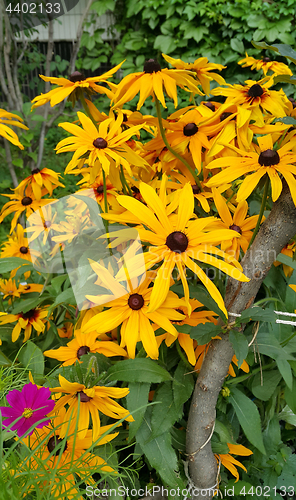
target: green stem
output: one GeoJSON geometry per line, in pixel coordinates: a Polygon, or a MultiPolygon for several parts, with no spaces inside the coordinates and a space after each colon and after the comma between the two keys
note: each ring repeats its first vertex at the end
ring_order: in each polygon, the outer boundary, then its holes
{"type": "Polygon", "coordinates": [[[154,99],[156,108],[157,115],[161,136],[168,150],[178,159],[183,163],[190,172],[194,178],[195,181],[197,186],[201,187],[201,185],[197,175],[194,170],[183,157],[176,152],[170,145],[167,140],[163,126],[160,105],[156,95],[154,95],[154,99]]]}
{"type": "Polygon", "coordinates": [[[106,178],[105,172],[103,168],[102,169],[103,183],[104,195],[104,199],[105,213],[108,213],[108,208],[107,195],[106,178]]]}
{"type": "Polygon", "coordinates": [[[267,177],[265,184],[265,186],[262,201],[260,211],[255,229],[252,236],[248,249],[251,246],[259,230],[259,229],[265,209],[268,192],[270,181],[269,177],[267,177]]]}
{"type": "Polygon", "coordinates": [[[121,175],[120,178],[121,176],[121,181],[124,192],[125,190],[125,185],[128,190],[130,196],[133,196],[132,192],[126,180],[123,169],[122,164],[120,168],[121,175]]]}

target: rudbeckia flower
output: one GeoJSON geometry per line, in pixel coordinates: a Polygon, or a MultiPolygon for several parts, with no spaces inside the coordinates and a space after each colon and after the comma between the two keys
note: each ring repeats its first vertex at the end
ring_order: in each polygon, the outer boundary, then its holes
{"type": "Polygon", "coordinates": [[[17,135],[14,131],[7,126],[8,125],[18,127],[23,129],[28,130],[28,127],[23,124],[23,119],[17,115],[8,112],[0,108],[0,135],[18,147],[23,150],[24,146],[20,143],[17,135]]]}
{"type": "Polygon", "coordinates": [[[176,108],[178,104],[177,89],[177,85],[189,92],[193,92],[202,96],[202,94],[196,85],[197,83],[190,72],[186,70],[162,69],[159,63],[153,59],[148,59],[144,65],[143,72],[133,73],[124,77],[122,81],[118,84],[117,90],[113,99],[115,108],[120,107],[125,103],[131,100],[140,92],[140,97],[137,106],[137,111],[141,108],[148,96],[155,96],[161,103],[164,108],[166,107],[163,91],[163,86],[168,96],[173,100],[176,108]]]}
{"type": "Polygon", "coordinates": [[[80,359],[82,355],[95,352],[100,353],[107,357],[116,356],[122,356],[126,357],[126,351],[116,343],[111,341],[97,341],[98,334],[97,332],[83,333],[79,330],[75,330],[75,338],[68,343],[67,346],[63,346],[55,349],[44,351],[44,355],[62,362],[62,366],[74,365],[77,360],[80,364],[81,363],[80,359]]]}
{"type": "Polygon", "coordinates": [[[111,398],[124,398],[129,392],[129,388],[123,388],[99,386],[88,388],[84,385],[79,383],[72,383],[67,380],[63,376],[59,375],[60,387],[50,389],[54,393],[65,393],[67,394],[59,398],[55,408],[58,413],[65,405],[69,405],[61,428],[61,434],[65,435],[68,425],[69,420],[72,419],[69,430],[70,434],[76,427],[76,422],[78,414],[78,405],[80,405],[79,412],[78,426],[77,429],[82,439],[86,436],[89,428],[90,414],[92,419],[93,440],[96,441],[100,434],[100,422],[99,411],[108,416],[115,419],[119,419],[124,418],[128,421],[133,421],[133,417],[129,414],[130,413],[111,398]]]}
{"type": "MultiPolygon", "coordinates": [[[[177,215],[168,217],[166,203],[164,199],[165,195],[158,196],[152,187],[144,183],[140,183],[140,192],[147,206],[137,200],[127,196],[118,196],[117,200],[128,212],[122,215],[121,222],[125,216],[128,222],[129,212],[141,226],[137,228],[141,241],[150,243],[149,250],[143,254],[147,270],[158,263],[162,263],[158,270],[151,294],[148,312],[156,310],[164,302],[169,290],[172,271],[177,266],[183,286],[186,303],[189,305],[189,290],[184,268],[186,267],[193,271],[205,286],[221,310],[227,315],[223,299],[219,291],[200,266],[195,260],[218,268],[235,279],[242,281],[250,281],[242,273],[240,264],[234,259],[215,246],[226,240],[241,236],[236,232],[228,229],[208,231],[207,227],[215,218],[209,217],[197,219],[194,214],[194,197],[191,185],[187,183],[181,190],[177,191],[178,200],[177,207],[173,200],[174,210],[179,206],[177,215]],[[144,229],[143,224],[149,229],[144,229]]],[[[129,267],[138,272],[139,261],[136,257],[130,260],[129,267]]],[[[110,220],[111,216],[105,213],[104,218],[110,220]]],[[[119,273],[117,279],[121,278],[119,273]]]]}
{"type": "MultiPolygon", "coordinates": [[[[8,241],[4,242],[4,246],[1,252],[1,258],[8,257],[19,257],[26,260],[32,262],[32,257],[30,256],[38,257],[39,253],[30,249],[28,244],[28,240],[25,236],[23,227],[18,223],[16,229],[12,234],[12,235],[8,237],[8,241]]],[[[10,276],[13,277],[13,275],[10,276]]]]}
{"type": "MultiPolygon", "coordinates": [[[[38,75],[46,82],[49,82],[58,85],[58,87],[46,93],[34,98],[32,102],[33,104],[32,109],[43,105],[50,101],[51,107],[52,107],[58,104],[73,93],[77,93],[78,89],[81,92],[86,92],[88,96],[97,93],[102,94],[106,94],[109,98],[113,98],[113,92],[107,88],[97,84],[100,83],[108,83],[107,80],[120,68],[124,61],[104,74],[89,78],[85,78],[83,74],[78,71],[76,71],[70,75],[69,79],[64,78],[48,77],[42,75],[38,75]]],[[[73,95],[71,100],[75,102],[75,97],[73,95]]]]}
{"type": "MultiPolygon", "coordinates": [[[[40,428],[49,424],[50,420],[43,421],[41,424],[37,422],[43,419],[54,409],[55,403],[53,400],[49,400],[51,394],[49,389],[44,387],[39,388],[30,382],[23,387],[21,392],[15,389],[9,392],[6,397],[10,407],[0,407],[0,411],[5,420],[1,423],[5,427],[10,426],[10,431],[16,430],[19,437],[23,436],[29,430],[32,425],[35,425],[35,428],[40,428]],[[17,419],[19,419],[14,425],[10,425],[17,419]]],[[[29,436],[33,434],[34,430],[33,428],[29,434],[29,436]]]]}
{"type": "Polygon", "coordinates": [[[245,85],[235,84],[234,85],[228,84],[226,88],[217,87],[210,92],[216,96],[226,96],[227,98],[224,104],[235,104],[247,109],[252,109],[253,120],[257,118],[256,114],[262,115],[261,109],[268,112],[275,117],[282,117],[286,115],[285,95],[283,91],[270,90],[270,87],[274,84],[273,77],[266,77],[257,82],[250,80],[245,81],[245,85]]]}
{"type": "Polygon", "coordinates": [[[285,64],[281,62],[271,60],[268,56],[260,60],[253,58],[255,57],[249,56],[246,52],[246,57],[238,62],[243,68],[251,66],[251,70],[255,69],[260,72],[261,68],[265,76],[269,70],[276,75],[282,75],[286,74],[292,76],[293,74],[289,67],[285,64]]]}
{"type": "Polygon", "coordinates": [[[42,310],[38,308],[34,308],[24,313],[14,314],[8,314],[4,317],[0,319],[0,325],[17,322],[12,332],[12,342],[14,342],[18,339],[22,329],[24,330],[24,338],[23,342],[27,341],[31,337],[32,327],[36,330],[38,335],[45,330],[45,318],[47,317],[48,311],[46,310],[42,310]]]}
{"type": "Polygon", "coordinates": [[[254,453],[247,448],[242,445],[227,443],[229,450],[229,454],[223,454],[215,455],[217,460],[217,461],[221,460],[222,465],[227,468],[236,479],[236,483],[239,479],[239,475],[238,471],[236,467],[237,466],[241,468],[246,472],[248,472],[244,465],[233,457],[232,454],[244,456],[248,456],[254,453]]]}
{"type": "Polygon", "coordinates": [[[36,168],[32,172],[30,176],[21,181],[16,190],[16,192],[23,194],[26,186],[30,186],[31,189],[36,200],[40,200],[43,195],[48,194],[52,195],[53,189],[58,186],[65,187],[59,180],[60,175],[52,170],[47,168],[40,169],[36,168]],[[43,192],[42,191],[43,186],[44,187],[43,192]]]}
{"type": "MultiPolygon", "coordinates": [[[[81,157],[88,154],[88,165],[92,167],[97,159],[99,163],[108,176],[110,165],[123,166],[132,175],[130,164],[141,166],[145,166],[146,162],[135,153],[126,143],[131,136],[135,134],[141,129],[141,125],[130,128],[124,132],[121,132],[121,126],[123,118],[115,120],[111,118],[99,123],[99,128],[98,130],[89,117],[80,112],[77,113],[83,128],[77,126],[69,123],[60,123],[59,126],[74,135],[59,142],[56,148],[57,154],[62,152],[75,151],[72,159],[65,169],[65,173],[69,173],[72,169],[76,167],[81,157]]],[[[96,175],[100,172],[97,170],[96,175]]]]}
{"type": "MultiPolygon", "coordinates": [[[[286,255],[291,258],[294,259],[294,255],[296,248],[296,244],[294,240],[286,245],[285,246],[281,251],[281,254],[286,255]]],[[[278,261],[275,261],[274,264],[276,267],[282,264],[283,266],[283,270],[286,277],[291,277],[292,274],[294,270],[293,268],[278,261]]]]}
{"type": "MultiPolygon", "coordinates": [[[[82,496],[78,496],[81,490],[76,483],[75,475],[76,473],[85,484],[95,484],[91,476],[96,472],[104,471],[109,473],[114,471],[102,458],[95,454],[88,451],[93,444],[92,434],[89,430],[83,438],[78,431],[74,434],[66,431],[62,432],[61,428],[66,418],[66,413],[64,409],[60,409],[59,413],[55,415],[50,425],[45,426],[41,429],[36,429],[33,436],[21,439],[22,441],[31,451],[31,457],[29,461],[17,465],[20,471],[28,469],[38,483],[41,490],[49,488],[52,498],[66,498],[69,500],[80,499],[82,500],[82,496]],[[50,475],[51,481],[48,485],[49,471],[55,470],[54,476],[50,475]]],[[[117,436],[118,432],[105,435],[98,441],[97,445],[102,445],[109,442],[117,436]]],[[[98,438],[110,429],[111,425],[101,427],[98,438]]]]}
{"type": "Polygon", "coordinates": [[[192,63],[186,63],[179,59],[175,59],[169,56],[162,54],[162,55],[166,61],[176,68],[180,70],[180,69],[187,70],[192,72],[196,72],[196,76],[204,92],[209,96],[210,90],[210,82],[214,80],[220,85],[225,85],[225,81],[223,77],[211,71],[217,70],[220,71],[226,67],[221,64],[209,63],[207,57],[202,57],[197,59],[192,63]]]}
{"type": "Polygon", "coordinates": [[[4,299],[10,296],[9,303],[11,303],[11,297],[15,297],[19,298],[21,293],[17,286],[15,281],[10,278],[8,279],[0,279],[0,292],[3,296],[3,300],[4,299]]]}
{"type": "MultiPolygon", "coordinates": [[[[158,347],[153,327],[153,324],[164,329],[176,338],[177,331],[170,321],[184,318],[183,314],[176,311],[183,303],[174,293],[169,292],[165,301],[157,308],[153,312],[149,312],[148,306],[153,288],[149,287],[151,284],[151,274],[148,273],[146,278],[140,281],[139,285],[131,286],[130,292],[121,285],[110,274],[107,281],[111,290],[116,290],[118,298],[108,303],[109,309],[99,313],[87,322],[83,329],[84,332],[96,330],[97,334],[107,332],[122,324],[121,329],[121,347],[127,346],[127,351],[130,358],[135,358],[136,346],[137,342],[141,342],[148,356],[153,359],[158,359],[158,347]],[[119,286],[122,290],[120,294],[119,286]]],[[[102,266],[93,262],[91,264],[93,269],[97,274],[102,276],[102,266]]],[[[97,297],[88,295],[87,298],[96,303],[97,297]]]]}
{"type": "Polygon", "coordinates": [[[207,165],[207,169],[224,168],[221,172],[213,176],[206,184],[209,187],[214,187],[227,182],[231,182],[236,179],[242,176],[246,176],[241,185],[237,193],[237,201],[240,202],[247,199],[248,197],[256,187],[260,179],[266,174],[270,177],[273,202],[277,200],[282,190],[282,183],[279,173],[283,176],[289,187],[294,204],[296,205],[296,183],[295,179],[296,171],[296,155],[292,150],[296,143],[296,137],[277,150],[273,149],[273,143],[271,135],[269,134],[258,138],[259,152],[251,152],[242,151],[237,148],[231,147],[240,156],[232,157],[226,157],[215,159],[207,165]]]}

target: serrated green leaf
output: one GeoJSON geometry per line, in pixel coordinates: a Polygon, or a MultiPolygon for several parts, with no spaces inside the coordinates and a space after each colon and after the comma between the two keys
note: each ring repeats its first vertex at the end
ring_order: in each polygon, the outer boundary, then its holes
{"type": "Polygon", "coordinates": [[[266,454],[265,448],[264,447],[261,429],[261,422],[259,412],[257,407],[254,402],[250,399],[237,388],[233,388],[229,397],[229,401],[232,405],[236,414],[240,424],[247,438],[261,453],[266,454]]]}
{"type": "Polygon", "coordinates": [[[231,48],[235,51],[241,54],[244,53],[244,45],[242,41],[237,38],[232,38],[230,42],[231,48]]]}
{"type": "Polygon", "coordinates": [[[23,366],[32,371],[33,375],[35,374],[42,375],[44,372],[44,357],[42,352],[40,348],[33,343],[30,339],[26,344],[24,348],[20,352],[18,357],[23,366]]]}
{"type": "Polygon", "coordinates": [[[245,323],[251,320],[253,321],[257,321],[270,322],[275,321],[275,315],[273,310],[269,309],[263,309],[259,307],[253,307],[243,310],[239,319],[237,320],[241,323],[245,323]]]}
{"type": "Polygon", "coordinates": [[[248,341],[243,333],[235,329],[234,329],[229,332],[229,339],[232,345],[235,352],[235,354],[238,360],[238,367],[240,367],[247,356],[249,347],[248,346],[248,341]]]}
{"type": "Polygon", "coordinates": [[[282,377],[281,373],[277,370],[273,370],[268,372],[263,370],[262,377],[260,373],[256,374],[253,380],[252,385],[252,391],[255,397],[263,401],[268,401],[271,397],[275,390],[282,377]],[[264,381],[261,386],[261,380],[264,381]]]}
{"type": "Polygon", "coordinates": [[[171,36],[165,35],[159,35],[155,38],[154,45],[154,49],[160,50],[164,52],[166,54],[168,54],[174,51],[176,45],[175,44],[175,40],[171,36]]]}
{"type": "Polygon", "coordinates": [[[33,266],[31,262],[27,260],[19,258],[20,257],[10,257],[8,258],[1,258],[0,261],[0,274],[3,274],[11,271],[21,266],[26,266],[26,269],[23,271],[25,272],[33,269],[33,266]]]}
{"type": "Polygon", "coordinates": [[[156,469],[157,473],[161,476],[164,484],[174,488],[184,489],[185,485],[178,474],[178,463],[176,454],[171,444],[171,437],[169,431],[151,441],[148,441],[152,431],[151,422],[151,413],[152,409],[148,408],[142,424],[136,435],[136,439],[147,459],[151,467],[156,469]]]}
{"type": "Polygon", "coordinates": [[[108,380],[116,380],[129,382],[154,383],[158,383],[166,381],[171,380],[170,374],[163,368],[157,364],[157,362],[147,358],[136,358],[134,359],[124,360],[116,363],[108,372],[108,380]]]}
{"type": "Polygon", "coordinates": [[[129,423],[129,441],[131,441],[137,432],[141,425],[147,408],[148,403],[148,399],[150,387],[150,383],[129,383],[129,393],[126,397],[127,403],[127,408],[129,412],[133,415],[134,421],[129,423]]]}
{"type": "Polygon", "coordinates": [[[214,337],[220,334],[221,334],[221,327],[212,323],[207,323],[203,324],[199,324],[191,329],[190,333],[190,337],[198,342],[199,345],[203,345],[209,342],[214,337]]]}
{"type": "Polygon", "coordinates": [[[154,406],[152,410],[151,423],[151,427],[152,431],[149,440],[152,440],[170,430],[173,425],[182,415],[182,406],[176,407],[173,396],[172,385],[170,381],[161,385],[157,390],[154,395],[153,402],[158,403],[154,406]]]}

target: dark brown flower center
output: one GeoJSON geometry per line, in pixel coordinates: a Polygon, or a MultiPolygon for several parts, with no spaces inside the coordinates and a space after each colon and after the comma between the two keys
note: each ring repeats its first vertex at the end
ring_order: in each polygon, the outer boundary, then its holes
{"type": "Polygon", "coordinates": [[[268,57],[264,57],[263,60],[263,62],[271,62],[271,59],[268,57]]]}
{"type": "Polygon", "coordinates": [[[128,303],[129,307],[133,310],[137,310],[141,309],[144,305],[144,299],[142,295],[136,293],[129,296],[128,303]]]}
{"type": "Polygon", "coordinates": [[[38,168],[34,168],[36,169],[33,169],[31,173],[34,174],[36,174],[40,172],[40,169],[38,168]]]}
{"type": "Polygon", "coordinates": [[[195,185],[192,185],[192,190],[194,195],[196,195],[200,193],[201,191],[199,187],[199,185],[198,187],[195,183],[195,185]]]}
{"type": "Polygon", "coordinates": [[[144,64],[143,71],[146,73],[152,73],[156,72],[161,71],[161,67],[159,63],[154,59],[148,59],[150,60],[146,60],[144,64]]]}
{"type": "Polygon", "coordinates": [[[33,201],[31,197],[24,197],[21,201],[21,202],[23,206],[27,206],[31,204],[33,201]]]}
{"type": "Polygon", "coordinates": [[[180,323],[184,321],[185,317],[185,316],[184,312],[180,309],[176,309],[176,313],[177,312],[183,315],[184,317],[184,318],[177,320],[173,320],[174,323],[180,323]]]}
{"type": "Polygon", "coordinates": [[[79,391],[78,393],[77,391],[77,399],[79,394],[80,396],[80,401],[84,403],[85,402],[89,402],[92,398],[88,396],[83,391],[79,391]]]}
{"type": "Polygon", "coordinates": [[[93,141],[93,145],[97,148],[99,149],[103,149],[107,147],[107,142],[104,138],[100,137],[98,138],[93,141]]]}
{"type": "Polygon", "coordinates": [[[252,85],[248,91],[248,95],[253,98],[259,97],[264,93],[264,89],[258,84],[254,84],[253,87],[252,85]]]}
{"type": "Polygon", "coordinates": [[[35,309],[32,309],[26,312],[21,314],[23,319],[30,319],[34,317],[35,313],[35,309]]]}
{"type": "Polygon", "coordinates": [[[140,192],[139,188],[135,187],[137,186],[132,186],[131,189],[135,194],[139,194],[140,192]]]}
{"type": "Polygon", "coordinates": [[[75,83],[79,81],[85,80],[85,76],[81,73],[78,71],[76,71],[69,76],[69,80],[73,83],[75,83]]]}
{"type": "Polygon", "coordinates": [[[211,102],[204,102],[203,104],[214,112],[215,112],[215,107],[213,103],[211,102]]]}
{"type": "MultiPolygon", "coordinates": [[[[64,440],[58,437],[60,436],[54,435],[49,439],[47,445],[48,450],[50,453],[64,440]]],[[[55,452],[54,455],[58,455],[61,451],[63,453],[67,448],[67,441],[65,441],[64,445],[55,452]]]]}
{"type": "Polygon", "coordinates": [[[278,164],[280,162],[280,158],[278,152],[274,150],[270,149],[266,149],[268,150],[261,152],[259,156],[258,163],[262,166],[270,166],[278,164]]]}
{"type": "Polygon", "coordinates": [[[228,112],[223,112],[220,117],[220,122],[224,121],[226,119],[234,113],[228,112]]]}
{"type": "Polygon", "coordinates": [[[44,221],[44,225],[43,223],[44,228],[49,228],[51,225],[51,221],[44,221]]]}
{"type": "Polygon", "coordinates": [[[78,349],[77,354],[77,358],[80,359],[80,357],[86,354],[90,351],[90,348],[87,346],[82,346],[78,349]]]}
{"type": "Polygon", "coordinates": [[[183,134],[186,136],[191,136],[197,133],[198,131],[198,126],[194,123],[188,123],[183,129],[183,134]]]}
{"type": "Polygon", "coordinates": [[[242,231],[240,227],[234,224],[230,226],[229,229],[233,230],[239,233],[240,234],[242,234],[242,231]]]}
{"type": "Polygon", "coordinates": [[[185,251],[187,249],[188,245],[188,239],[186,235],[180,231],[175,231],[168,236],[166,240],[166,244],[171,251],[173,251],[177,253],[181,253],[185,251]]]}
{"type": "Polygon", "coordinates": [[[104,192],[104,187],[105,186],[102,185],[98,186],[96,190],[98,194],[103,194],[104,192]]]}
{"type": "Polygon", "coordinates": [[[24,246],[23,246],[21,247],[20,248],[20,252],[23,254],[27,254],[29,250],[28,251],[28,247],[24,246]]]}

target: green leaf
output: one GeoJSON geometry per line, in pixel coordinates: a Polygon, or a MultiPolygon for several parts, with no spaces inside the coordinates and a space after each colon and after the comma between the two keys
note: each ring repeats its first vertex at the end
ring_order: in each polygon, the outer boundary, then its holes
{"type": "Polygon", "coordinates": [[[45,121],[45,120],[44,116],[43,116],[39,114],[36,114],[32,116],[31,119],[32,121],[41,122],[45,121]]]}
{"type": "Polygon", "coordinates": [[[231,434],[229,429],[223,423],[216,419],[214,433],[216,433],[219,435],[219,439],[221,443],[233,443],[233,437],[231,434]]]}
{"type": "MultiPolygon", "coordinates": [[[[282,82],[291,84],[296,85],[296,78],[289,75],[279,75],[274,78],[274,84],[278,83],[282,83],[282,82]]],[[[285,117],[281,118],[277,118],[274,122],[282,122],[286,124],[292,124],[292,125],[296,123],[296,120],[291,117],[285,117]]]]}
{"type": "Polygon", "coordinates": [[[279,370],[288,388],[292,389],[293,381],[293,377],[291,367],[289,363],[286,359],[282,358],[277,358],[276,361],[279,370]]]}
{"type": "Polygon", "coordinates": [[[178,408],[184,404],[190,397],[193,391],[194,387],[194,382],[193,375],[188,373],[188,369],[182,361],[180,361],[177,368],[174,373],[173,390],[174,400],[176,408],[178,408]]]}
{"type": "Polygon", "coordinates": [[[167,485],[173,488],[178,488],[183,489],[185,486],[178,473],[178,465],[176,453],[172,447],[170,434],[167,432],[148,442],[152,431],[151,422],[151,413],[152,409],[149,408],[146,413],[143,423],[136,435],[137,442],[140,446],[148,461],[151,467],[156,469],[157,472],[161,477],[165,485],[167,485]]]}
{"type": "Polygon", "coordinates": [[[12,363],[1,350],[0,352],[0,366],[5,367],[7,367],[12,365],[12,363]]]}
{"type": "Polygon", "coordinates": [[[19,158],[16,159],[12,161],[13,165],[18,166],[16,167],[22,168],[23,166],[23,159],[19,158]]]}
{"type": "Polygon", "coordinates": [[[296,269],[296,261],[294,260],[290,257],[284,254],[280,253],[277,257],[277,259],[276,260],[288,266],[294,268],[292,269],[296,269]]]}
{"type": "Polygon", "coordinates": [[[155,393],[153,400],[154,403],[159,403],[154,406],[152,410],[151,424],[152,432],[149,438],[149,440],[153,439],[161,435],[170,430],[174,423],[181,418],[182,414],[182,404],[178,408],[175,404],[173,396],[172,386],[171,381],[163,384],[159,387],[155,393]]]}
{"type": "Polygon", "coordinates": [[[243,333],[235,329],[234,329],[230,331],[229,335],[229,339],[232,345],[235,352],[235,354],[238,360],[238,367],[240,367],[247,356],[249,347],[248,346],[248,341],[243,333]]]}
{"type": "Polygon", "coordinates": [[[235,51],[241,54],[244,53],[244,45],[242,41],[237,38],[232,38],[230,42],[231,48],[235,51]]]}
{"type": "Polygon", "coordinates": [[[166,54],[168,54],[174,51],[176,46],[175,43],[175,39],[170,36],[166,35],[159,35],[155,38],[154,45],[154,49],[159,50],[165,53],[166,54]]]}
{"type": "Polygon", "coordinates": [[[263,442],[260,417],[258,409],[254,402],[249,399],[246,395],[236,388],[233,388],[229,397],[229,401],[232,405],[236,414],[240,424],[247,438],[261,453],[266,454],[263,442]]]}
{"type": "Polygon", "coordinates": [[[184,429],[176,429],[174,426],[170,431],[171,436],[172,440],[172,444],[174,448],[182,452],[186,452],[186,430],[184,429]]]}
{"type": "Polygon", "coordinates": [[[44,357],[42,352],[40,348],[33,343],[30,339],[26,344],[23,350],[21,350],[18,357],[23,366],[32,371],[33,375],[35,374],[42,375],[44,372],[44,357]]]}
{"type": "Polygon", "coordinates": [[[238,322],[241,323],[245,323],[251,320],[254,321],[272,322],[276,320],[275,315],[273,310],[269,309],[263,309],[259,307],[252,307],[242,311],[240,318],[238,318],[238,322]]]}
{"type": "Polygon", "coordinates": [[[3,274],[11,271],[21,266],[26,266],[26,269],[23,271],[25,272],[33,269],[33,266],[31,262],[27,260],[19,258],[20,257],[10,257],[8,258],[1,258],[0,261],[0,274],[3,274]]]}
{"type": "Polygon", "coordinates": [[[292,386],[291,388],[287,387],[285,389],[285,398],[286,402],[291,410],[295,413],[296,413],[296,380],[293,376],[293,381],[292,386]]]}
{"type": "Polygon", "coordinates": [[[40,304],[44,299],[42,296],[42,298],[38,297],[33,297],[35,298],[23,299],[22,299],[20,303],[16,305],[13,309],[12,314],[18,314],[21,312],[25,313],[39,306],[40,304]]]}
{"type": "Polygon", "coordinates": [[[62,292],[56,297],[55,301],[52,305],[50,309],[52,310],[53,308],[62,303],[73,304],[71,305],[76,305],[76,301],[73,293],[73,289],[70,287],[62,292]]]}
{"type": "Polygon", "coordinates": [[[195,340],[197,340],[199,345],[203,345],[207,343],[214,337],[217,335],[221,334],[221,326],[215,325],[214,324],[209,322],[204,324],[199,324],[191,329],[190,333],[190,337],[195,340]]]}
{"type": "Polygon", "coordinates": [[[278,415],[279,420],[283,420],[288,423],[296,427],[296,414],[290,409],[288,405],[286,405],[283,409],[278,415]]]}
{"type": "Polygon", "coordinates": [[[62,285],[67,278],[68,275],[67,274],[63,274],[63,275],[58,276],[52,279],[50,283],[52,287],[53,287],[57,294],[58,294],[61,289],[62,285]]]}
{"type": "Polygon", "coordinates": [[[198,285],[196,286],[189,286],[190,292],[190,296],[191,298],[195,298],[201,302],[205,307],[219,315],[223,320],[227,324],[227,320],[224,314],[219,308],[209,293],[203,286],[198,285]]]}
{"type": "Polygon", "coordinates": [[[276,360],[281,359],[292,360],[296,359],[286,350],[287,349],[282,347],[277,338],[268,331],[266,331],[261,328],[260,327],[256,338],[257,342],[257,345],[259,353],[267,355],[276,360]]]}
{"type": "Polygon", "coordinates": [[[129,383],[129,393],[126,397],[127,403],[127,408],[129,412],[133,415],[134,421],[129,423],[129,441],[132,440],[135,435],[140,427],[143,421],[144,416],[147,408],[148,403],[148,399],[150,387],[150,383],[129,383]]]}
{"type": "Polygon", "coordinates": [[[275,390],[282,377],[282,376],[276,369],[271,371],[262,371],[262,377],[260,373],[256,374],[253,380],[252,385],[252,391],[255,397],[263,401],[268,401],[271,397],[275,390]],[[263,384],[261,386],[261,379],[262,378],[263,384]]]}
{"type": "Polygon", "coordinates": [[[147,358],[136,358],[134,359],[125,360],[117,362],[109,371],[108,374],[108,380],[116,380],[129,382],[154,383],[158,383],[166,381],[171,380],[170,374],[163,368],[157,364],[157,362],[147,358]]]}
{"type": "Polygon", "coordinates": [[[274,51],[285,57],[290,60],[296,64],[296,51],[293,50],[289,45],[283,44],[279,44],[269,45],[264,42],[256,42],[252,41],[252,43],[255,48],[262,49],[266,49],[274,51]]]}

